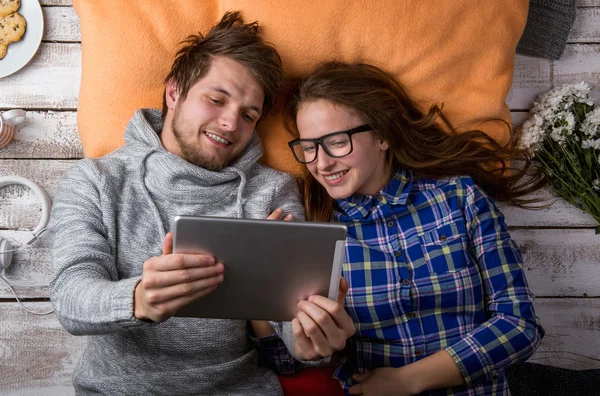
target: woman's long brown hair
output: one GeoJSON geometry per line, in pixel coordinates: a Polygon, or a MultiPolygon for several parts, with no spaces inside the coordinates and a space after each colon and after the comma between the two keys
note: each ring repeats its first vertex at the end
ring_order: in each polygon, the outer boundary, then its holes
{"type": "MultiPolygon", "coordinates": [[[[337,62],[329,62],[321,65],[306,78],[295,82],[287,96],[284,118],[286,126],[293,135],[298,136],[296,116],[303,103],[322,100],[345,106],[373,128],[374,134],[390,144],[388,161],[393,170],[399,167],[411,171],[415,177],[440,178],[464,175],[470,175],[492,198],[525,207],[540,200],[521,198],[545,185],[547,181],[542,171],[532,165],[529,153],[519,147],[519,136],[515,129],[506,124],[509,135],[507,144],[501,144],[479,129],[459,133],[435,104],[426,115],[420,111],[395,79],[377,67],[361,63],[349,64],[337,62]],[[519,163],[518,168],[509,164],[519,163]]],[[[302,187],[308,221],[329,222],[331,217],[334,201],[304,166],[304,173],[302,187]]]]}

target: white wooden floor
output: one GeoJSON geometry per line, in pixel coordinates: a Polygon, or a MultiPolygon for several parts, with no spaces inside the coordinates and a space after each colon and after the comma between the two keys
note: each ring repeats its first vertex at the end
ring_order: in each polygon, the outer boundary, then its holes
{"type": "MultiPolygon", "coordinates": [[[[600,237],[594,234],[595,223],[591,217],[559,200],[551,209],[535,212],[503,207],[514,237],[523,250],[528,279],[537,297],[536,308],[547,333],[540,348],[529,361],[580,370],[600,367],[600,237]]],[[[12,108],[27,109],[31,121],[18,134],[15,142],[0,152],[0,175],[21,175],[36,181],[53,197],[60,176],[83,154],[76,130],[76,114],[79,85],[81,48],[78,20],[69,0],[41,0],[46,22],[45,35],[39,51],[31,63],[18,73],[0,80],[0,111],[12,108]]],[[[0,283],[0,395],[72,395],[70,375],[81,351],[84,339],[71,336],[64,331],[54,316],[38,317],[27,314],[18,307],[7,288],[0,283]]],[[[563,57],[558,61],[517,56],[513,87],[508,98],[515,124],[519,125],[536,95],[561,83],[585,80],[595,85],[594,98],[600,106],[600,0],[579,0],[576,21],[563,57]]],[[[51,271],[47,236],[34,247],[18,253],[8,276],[20,296],[33,299],[47,299],[51,271]]],[[[24,188],[14,187],[0,188],[0,236],[26,240],[29,234],[23,231],[37,226],[39,207],[34,195],[24,188]]],[[[51,304],[41,301],[30,303],[34,308],[47,309],[51,304]]]]}

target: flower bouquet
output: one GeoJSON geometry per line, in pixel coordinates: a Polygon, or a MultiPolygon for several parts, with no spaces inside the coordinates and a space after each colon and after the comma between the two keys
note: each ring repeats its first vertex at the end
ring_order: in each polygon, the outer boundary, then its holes
{"type": "MultiPolygon", "coordinates": [[[[588,213],[600,224],[600,108],[595,106],[590,97],[591,88],[587,83],[582,82],[577,84],[565,84],[539,96],[534,103],[529,117],[522,125],[521,145],[532,153],[534,159],[544,168],[553,191],[568,202],[588,213]]],[[[600,225],[596,229],[596,234],[600,234],[600,225]]]]}

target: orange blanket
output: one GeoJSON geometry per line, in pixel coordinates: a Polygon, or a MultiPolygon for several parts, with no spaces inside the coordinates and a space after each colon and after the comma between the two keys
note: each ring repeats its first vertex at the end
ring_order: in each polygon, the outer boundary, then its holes
{"type": "MultiPolygon", "coordinates": [[[[73,0],[74,6],[80,18],[82,37],[82,76],[78,113],[79,132],[86,156],[101,156],[123,144],[124,127],[136,109],[142,107],[161,107],[165,78],[180,42],[189,34],[207,30],[228,10],[241,10],[246,21],[258,20],[263,29],[264,37],[279,49],[287,73],[306,73],[322,60],[362,61],[376,65],[392,73],[425,110],[433,103],[444,104],[444,111],[455,124],[462,128],[478,127],[500,139],[504,130],[499,123],[479,123],[490,118],[499,118],[510,122],[510,113],[505,100],[512,83],[515,49],[527,20],[528,0],[497,0],[490,2],[467,0],[383,0],[379,1],[355,0],[312,1],[308,0],[126,0],[73,0]]],[[[276,168],[297,173],[299,169],[285,144],[292,138],[283,128],[278,115],[265,120],[258,128],[265,147],[264,162],[276,168]]]]}

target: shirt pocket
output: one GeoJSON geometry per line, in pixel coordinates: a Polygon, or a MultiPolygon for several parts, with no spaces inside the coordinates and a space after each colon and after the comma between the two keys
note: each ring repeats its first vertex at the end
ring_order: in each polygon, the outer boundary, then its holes
{"type": "Polygon", "coordinates": [[[468,244],[468,239],[466,233],[466,228],[463,222],[456,222],[447,225],[443,225],[419,237],[426,263],[430,272],[438,274],[450,272],[457,272],[469,266],[473,261],[469,253],[468,244]]]}

